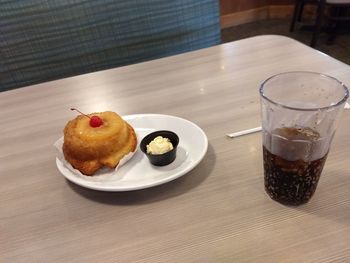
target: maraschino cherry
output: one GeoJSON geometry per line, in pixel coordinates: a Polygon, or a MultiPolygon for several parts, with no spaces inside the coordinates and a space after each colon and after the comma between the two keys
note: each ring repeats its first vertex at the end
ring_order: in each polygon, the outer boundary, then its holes
{"type": "Polygon", "coordinates": [[[76,111],[89,118],[90,120],[89,124],[90,124],[91,127],[96,128],[101,126],[102,124],[103,126],[103,122],[101,118],[95,115],[90,117],[90,116],[87,115],[83,113],[75,108],[71,108],[72,111],[76,111]]]}

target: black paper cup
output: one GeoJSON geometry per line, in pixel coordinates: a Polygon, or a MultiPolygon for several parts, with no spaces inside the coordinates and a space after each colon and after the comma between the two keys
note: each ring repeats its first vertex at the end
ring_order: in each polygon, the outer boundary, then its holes
{"type": "Polygon", "coordinates": [[[145,153],[151,163],[152,164],[156,166],[163,166],[167,165],[171,163],[175,160],[176,156],[177,147],[179,142],[179,138],[178,135],[173,132],[165,130],[160,130],[162,131],[157,131],[149,134],[143,138],[140,144],[140,148],[143,153],[145,153]],[[169,139],[173,146],[173,149],[163,154],[151,154],[147,153],[147,145],[158,136],[161,136],[169,139]]]}

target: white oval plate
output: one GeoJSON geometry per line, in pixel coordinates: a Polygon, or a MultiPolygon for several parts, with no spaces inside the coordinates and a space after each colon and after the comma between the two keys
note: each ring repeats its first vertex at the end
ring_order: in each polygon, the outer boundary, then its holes
{"type": "Polygon", "coordinates": [[[69,181],[84,187],[91,189],[103,191],[126,191],[144,189],[166,183],[182,176],[194,168],[203,158],[207,151],[208,145],[208,139],[202,129],[195,124],[185,119],[173,116],[156,114],[138,114],[134,115],[122,116],[126,121],[134,127],[138,138],[138,146],[136,152],[132,158],[115,172],[110,174],[110,176],[103,175],[87,176],[79,176],[70,171],[59,158],[56,158],[56,163],[59,170],[69,181]],[[174,162],[166,166],[159,167],[151,165],[146,155],[140,151],[139,144],[146,135],[157,130],[169,130],[177,133],[180,139],[177,151],[177,156],[174,162]]]}

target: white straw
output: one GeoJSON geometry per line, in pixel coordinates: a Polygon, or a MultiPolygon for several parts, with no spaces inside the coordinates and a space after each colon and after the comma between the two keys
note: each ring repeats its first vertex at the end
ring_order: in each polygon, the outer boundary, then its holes
{"type": "Polygon", "coordinates": [[[233,138],[249,134],[261,131],[262,129],[262,127],[258,127],[250,129],[249,129],[233,133],[227,134],[228,137],[233,138]]]}
{"type": "MultiPolygon", "coordinates": [[[[229,136],[227,137],[233,138],[249,134],[261,131],[262,129],[262,127],[257,127],[253,128],[245,130],[232,133],[226,135],[229,136]]],[[[350,109],[350,104],[346,102],[344,108],[345,109],[350,109]]]]}

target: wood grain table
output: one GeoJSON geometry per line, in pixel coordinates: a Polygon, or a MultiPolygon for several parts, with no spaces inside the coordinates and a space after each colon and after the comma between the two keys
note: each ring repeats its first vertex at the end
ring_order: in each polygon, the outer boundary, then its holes
{"type": "Polygon", "coordinates": [[[227,133],[260,126],[259,84],[266,78],[280,72],[300,70],[320,72],[333,76],[350,86],[350,67],[322,53],[286,37],[268,35],[246,39],[180,55],[139,64],[73,77],[0,93],[1,124],[0,151],[0,262],[350,262],[350,132],[349,111],[344,112],[315,195],[308,204],[297,207],[287,207],[271,200],[264,191],[262,159],[261,134],[257,133],[233,139],[226,138],[227,133]],[[189,173],[172,182],[151,188],[128,192],[101,192],[83,188],[67,181],[56,168],[54,143],[61,135],[66,122],[76,116],[69,109],[72,105],[86,112],[113,110],[122,115],[145,113],[157,113],[179,116],[198,124],[207,135],[209,142],[208,151],[201,163],[189,173]]]}

